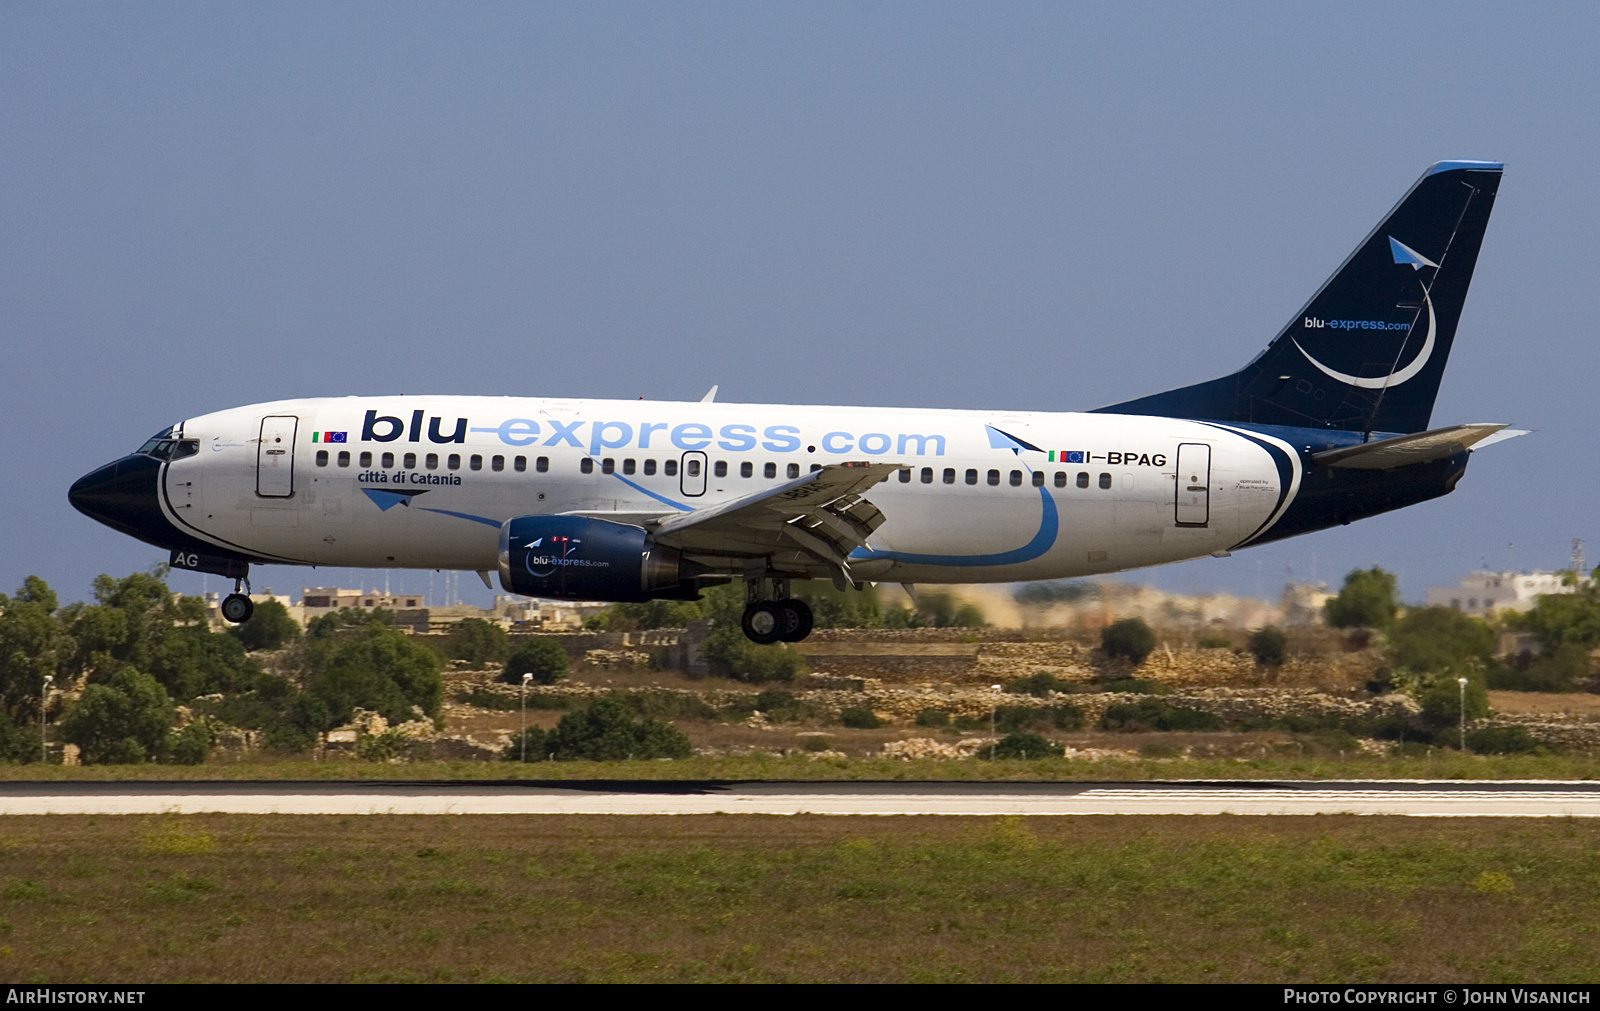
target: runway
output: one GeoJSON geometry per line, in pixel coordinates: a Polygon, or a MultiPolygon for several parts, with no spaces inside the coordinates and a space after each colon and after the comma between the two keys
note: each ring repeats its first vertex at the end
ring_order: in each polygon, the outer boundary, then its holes
{"type": "Polygon", "coordinates": [[[1286,815],[1346,814],[1427,817],[1600,817],[1600,782],[1416,781],[1097,783],[868,782],[450,781],[388,782],[83,782],[77,783],[17,782],[0,784],[0,815],[98,815],[200,813],[331,815],[413,814],[434,815],[587,815],[800,814],[861,816],[1286,815]]]}

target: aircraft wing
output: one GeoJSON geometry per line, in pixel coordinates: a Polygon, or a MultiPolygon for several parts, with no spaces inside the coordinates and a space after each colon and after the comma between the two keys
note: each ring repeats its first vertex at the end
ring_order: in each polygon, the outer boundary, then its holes
{"type": "Polygon", "coordinates": [[[1313,455],[1312,462],[1324,466],[1361,469],[1387,469],[1429,462],[1451,456],[1475,445],[1486,445],[1527,433],[1522,431],[1501,432],[1508,427],[1503,424],[1467,424],[1410,434],[1358,445],[1324,451],[1313,455]]]}
{"type": "Polygon", "coordinates": [[[866,492],[903,467],[896,463],[846,463],[830,465],[772,488],[698,510],[666,516],[651,524],[655,541],[691,554],[773,558],[775,569],[823,570],[838,582],[851,580],[847,558],[886,520],[882,512],[864,497],[866,492]]]}

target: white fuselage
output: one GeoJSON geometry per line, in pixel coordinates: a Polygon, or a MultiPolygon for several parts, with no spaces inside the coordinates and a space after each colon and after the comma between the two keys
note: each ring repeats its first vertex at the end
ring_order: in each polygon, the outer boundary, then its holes
{"type": "MultiPolygon", "coordinates": [[[[758,492],[825,464],[858,461],[899,464],[904,470],[869,493],[886,518],[850,570],[858,577],[901,582],[996,582],[1082,576],[1225,552],[1262,534],[1291,503],[1300,470],[1286,484],[1260,437],[1201,422],[1136,416],[664,402],[426,396],[284,400],[218,412],[184,421],[180,438],[199,441],[198,451],[165,465],[160,506],[170,522],[204,542],[279,562],[335,566],[489,570],[496,568],[500,524],[518,515],[575,513],[639,524],[758,492]]],[[[740,560],[727,559],[726,571],[740,572],[740,560]]]]}

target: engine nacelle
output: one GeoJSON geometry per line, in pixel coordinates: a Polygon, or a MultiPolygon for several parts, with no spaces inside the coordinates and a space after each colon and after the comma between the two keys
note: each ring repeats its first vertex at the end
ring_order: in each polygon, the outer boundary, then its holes
{"type": "Polygon", "coordinates": [[[499,565],[502,588],[517,594],[554,599],[629,602],[694,594],[693,586],[684,586],[686,566],[677,550],[654,544],[644,528],[577,516],[530,515],[507,520],[500,529],[499,565]]]}

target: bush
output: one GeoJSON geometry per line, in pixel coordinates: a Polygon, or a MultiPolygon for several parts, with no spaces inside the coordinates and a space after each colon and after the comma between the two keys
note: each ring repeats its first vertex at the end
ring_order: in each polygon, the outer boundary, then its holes
{"type": "Polygon", "coordinates": [[[819,735],[808,735],[802,738],[802,749],[808,752],[822,752],[830,749],[831,743],[827,736],[818,734],[819,735]]]}
{"type": "Polygon", "coordinates": [[[544,761],[550,756],[546,747],[547,731],[538,727],[529,727],[524,731],[514,734],[501,753],[502,760],[512,762],[529,762],[544,761]]]}
{"type": "Polygon", "coordinates": [[[1063,750],[1038,734],[1019,732],[1013,732],[986,750],[991,759],[1039,759],[1060,756],[1063,750]]]}
{"type": "Polygon", "coordinates": [[[1267,626],[1252,635],[1249,640],[1249,648],[1259,666],[1280,666],[1287,661],[1287,637],[1283,632],[1272,626],[1267,626]]]}
{"type": "Polygon", "coordinates": [[[671,724],[653,719],[635,720],[617,699],[601,698],[582,709],[563,716],[557,726],[545,736],[543,751],[558,761],[583,760],[598,761],[632,759],[687,758],[693,751],[687,738],[671,724]]]}
{"type": "Polygon", "coordinates": [[[948,728],[951,724],[950,713],[930,708],[919,711],[915,718],[915,724],[920,727],[935,728],[948,728]]]}
{"type": "Polygon", "coordinates": [[[164,752],[175,711],[168,694],[153,677],[125,667],[106,684],[92,684],[85,688],[77,703],[67,712],[60,724],[61,738],[79,747],[83,764],[133,764],[158,759],[164,752]]]}
{"type": "Polygon", "coordinates": [[[1226,636],[1201,636],[1198,641],[1198,648],[1205,649],[1226,649],[1231,648],[1232,642],[1230,638],[1226,636]]]}
{"type": "Polygon", "coordinates": [[[187,724],[173,736],[170,746],[170,761],[175,764],[192,765],[202,764],[209,755],[215,743],[215,735],[207,720],[196,720],[187,724]]]}
{"type": "Polygon", "coordinates": [[[787,682],[806,669],[802,654],[775,644],[763,646],[750,642],[738,627],[719,627],[712,630],[702,644],[700,656],[725,676],[748,683],[759,684],[776,681],[787,682]]]}
{"type": "Polygon", "coordinates": [[[1385,628],[1393,621],[1398,609],[1395,576],[1375,565],[1371,570],[1354,570],[1348,573],[1339,594],[1324,604],[1324,615],[1328,625],[1337,628],[1362,627],[1385,628]]]}
{"type": "Polygon", "coordinates": [[[1506,726],[1504,727],[1488,727],[1469,731],[1466,736],[1466,745],[1469,750],[1482,754],[1532,753],[1539,749],[1539,744],[1523,726],[1506,726]]]}
{"type": "Polygon", "coordinates": [[[504,683],[521,684],[523,674],[533,674],[532,683],[542,685],[553,684],[567,677],[569,661],[566,651],[555,641],[546,637],[537,637],[524,642],[511,652],[505,664],[499,680],[504,683]]]}
{"type": "Polygon", "coordinates": [[[882,722],[870,709],[853,707],[841,709],[840,721],[843,726],[855,729],[875,729],[882,726],[882,722]]]}
{"type": "Polygon", "coordinates": [[[1156,646],[1155,634],[1141,618],[1128,618],[1116,622],[1101,631],[1101,649],[1109,658],[1129,660],[1134,666],[1139,666],[1156,646]]]}
{"type": "MultiPolygon", "coordinates": [[[[367,620],[336,635],[309,635],[299,655],[305,674],[306,694],[323,707],[325,714],[302,708],[296,721],[313,733],[349,721],[356,707],[376,711],[394,725],[415,719],[418,710],[429,718],[438,718],[443,696],[442,660],[435,651],[414,641],[411,637],[383,621],[367,620]]],[[[291,704],[304,705],[293,698],[291,704]]]]}
{"type": "Polygon", "coordinates": [[[1004,690],[1013,694],[1026,694],[1042,698],[1053,692],[1066,692],[1071,690],[1071,684],[1043,671],[1027,677],[1015,679],[1007,683],[1004,690]]]}
{"type": "Polygon", "coordinates": [[[1390,634],[1390,658],[1395,666],[1414,672],[1464,674],[1475,667],[1487,667],[1492,663],[1493,633],[1483,621],[1447,607],[1424,607],[1410,610],[1394,626],[1390,634]]]}
{"type": "Polygon", "coordinates": [[[510,636],[499,626],[482,619],[470,618],[457,623],[449,632],[444,643],[444,651],[447,658],[466,662],[480,666],[505,660],[510,653],[510,636]]]}
{"type": "Polygon", "coordinates": [[[1109,707],[1101,719],[1101,729],[1112,731],[1212,731],[1221,729],[1222,721],[1213,714],[1187,707],[1170,707],[1151,699],[1132,703],[1125,703],[1109,707]]]}
{"type": "Polygon", "coordinates": [[[26,764],[41,761],[43,754],[42,740],[37,727],[17,727],[5,714],[0,714],[0,762],[19,764],[26,764]]]}

